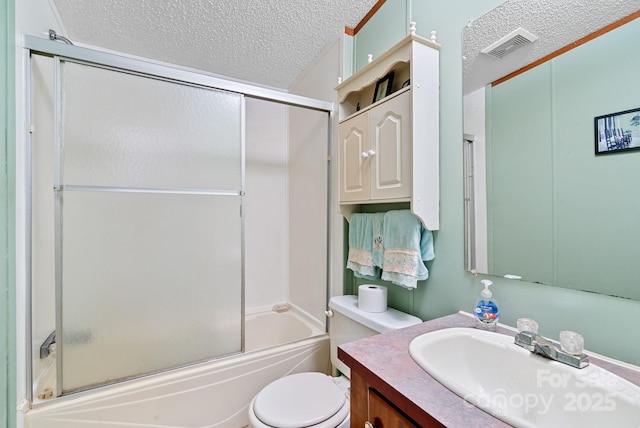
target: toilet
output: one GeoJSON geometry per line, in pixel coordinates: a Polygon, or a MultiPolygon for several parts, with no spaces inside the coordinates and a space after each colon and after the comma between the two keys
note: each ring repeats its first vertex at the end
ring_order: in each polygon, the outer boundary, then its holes
{"type": "Polygon", "coordinates": [[[350,424],[349,378],[351,370],[337,358],[337,348],[341,344],[377,334],[422,323],[419,318],[390,308],[383,312],[374,313],[362,311],[358,307],[357,296],[348,295],[332,297],[329,302],[331,363],[343,374],[337,378],[318,372],[297,373],[283,377],[267,385],[253,399],[248,409],[250,428],[348,428],[350,424]]]}

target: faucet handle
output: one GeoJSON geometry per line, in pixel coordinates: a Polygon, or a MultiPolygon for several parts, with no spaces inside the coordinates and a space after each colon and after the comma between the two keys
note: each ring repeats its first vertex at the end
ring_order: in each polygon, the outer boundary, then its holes
{"type": "Polygon", "coordinates": [[[517,328],[519,332],[526,331],[538,334],[538,324],[535,320],[528,318],[520,318],[518,319],[517,320],[517,328]]]}
{"type": "Polygon", "coordinates": [[[582,335],[578,333],[571,331],[561,331],[559,335],[561,349],[566,352],[572,355],[579,355],[583,354],[584,344],[584,339],[582,335]]]}

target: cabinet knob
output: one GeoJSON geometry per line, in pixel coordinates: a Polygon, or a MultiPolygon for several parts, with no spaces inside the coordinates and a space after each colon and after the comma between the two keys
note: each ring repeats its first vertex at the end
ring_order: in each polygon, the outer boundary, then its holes
{"type": "Polygon", "coordinates": [[[370,157],[373,157],[376,153],[375,151],[370,149],[368,152],[367,152],[370,157]]]}
{"type": "Polygon", "coordinates": [[[366,421],[364,425],[364,428],[375,428],[373,424],[372,424],[368,421],[366,421]]]}
{"type": "Polygon", "coordinates": [[[375,151],[373,150],[369,150],[366,152],[362,152],[361,154],[361,158],[365,159],[369,157],[373,157],[375,155],[375,151]]]}

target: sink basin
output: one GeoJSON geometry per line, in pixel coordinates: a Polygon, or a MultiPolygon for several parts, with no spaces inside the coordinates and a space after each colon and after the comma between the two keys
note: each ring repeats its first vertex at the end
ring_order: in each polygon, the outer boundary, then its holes
{"type": "Polygon", "coordinates": [[[640,428],[640,387],[592,363],[583,369],[578,369],[534,354],[514,344],[511,336],[470,328],[449,328],[424,334],[413,339],[409,348],[410,355],[420,367],[445,386],[471,404],[516,427],[584,427],[591,426],[640,428]]]}

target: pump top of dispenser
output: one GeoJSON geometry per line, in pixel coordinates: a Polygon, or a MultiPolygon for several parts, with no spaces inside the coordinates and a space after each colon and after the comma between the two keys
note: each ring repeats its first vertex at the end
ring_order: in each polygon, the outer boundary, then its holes
{"type": "Polygon", "coordinates": [[[482,280],[481,279],[481,283],[484,285],[484,289],[481,292],[481,297],[485,299],[489,299],[492,297],[492,293],[488,287],[494,283],[490,280],[486,279],[482,280]]]}

